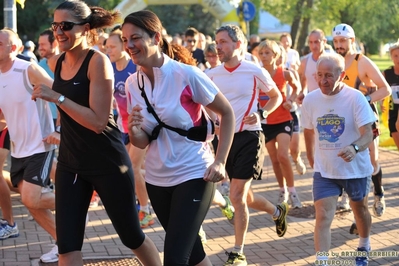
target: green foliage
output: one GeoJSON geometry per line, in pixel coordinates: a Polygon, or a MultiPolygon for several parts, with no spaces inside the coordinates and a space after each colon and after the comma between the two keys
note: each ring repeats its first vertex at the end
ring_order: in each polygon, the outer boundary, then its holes
{"type": "Polygon", "coordinates": [[[219,26],[219,21],[202,6],[197,4],[195,5],[168,5],[152,6],[148,6],[147,10],[148,9],[156,13],[161,20],[163,25],[167,29],[168,34],[173,35],[177,33],[184,33],[189,26],[194,27],[201,32],[209,35],[213,36],[215,29],[219,26]]]}

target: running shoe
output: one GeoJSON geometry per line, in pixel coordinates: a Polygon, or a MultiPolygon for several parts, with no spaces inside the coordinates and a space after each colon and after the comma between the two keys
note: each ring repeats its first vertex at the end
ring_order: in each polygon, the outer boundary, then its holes
{"type": "Polygon", "coordinates": [[[276,218],[273,217],[274,222],[275,220],[276,228],[276,232],[279,237],[283,237],[285,234],[287,230],[287,223],[286,218],[289,208],[288,204],[285,202],[284,202],[276,207],[280,210],[280,212],[279,216],[276,218]]]}
{"type": "Polygon", "coordinates": [[[288,192],[284,192],[280,191],[279,198],[277,202],[277,205],[279,205],[283,203],[283,202],[287,202],[288,200],[288,192]]]}
{"type": "Polygon", "coordinates": [[[3,220],[2,219],[0,226],[0,240],[4,240],[8,238],[14,238],[19,236],[19,232],[17,224],[14,221],[14,226],[9,225],[7,221],[3,220]]]}
{"type": "Polygon", "coordinates": [[[348,195],[345,190],[344,192],[343,190],[342,196],[341,194],[341,199],[337,204],[337,208],[340,210],[350,210],[349,199],[348,195]]]}
{"type": "Polygon", "coordinates": [[[246,258],[244,254],[241,254],[233,251],[229,253],[227,252],[224,254],[228,255],[228,259],[224,265],[225,266],[233,265],[234,266],[246,266],[247,264],[246,258]]]}
{"type": "Polygon", "coordinates": [[[202,224],[200,228],[200,229],[198,233],[198,234],[200,237],[202,243],[205,244],[207,241],[206,234],[204,230],[202,224]]]}
{"type": "Polygon", "coordinates": [[[296,169],[299,175],[304,175],[306,172],[306,166],[302,160],[300,156],[296,162],[294,162],[296,167],[296,169]]]}
{"type": "Polygon", "coordinates": [[[352,234],[358,235],[359,234],[358,232],[356,223],[352,223],[352,224],[350,228],[349,233],[352,234]]]}
{"type": "Polygon", "coordinates": [[[234,216],[235,210],[231,203],[231,202],[228,196],[223,196],[226,202],[226,206],[223,208],[221,208],[222,215],[226,217],[230,223],[234,225],[234,216]]]}
{"type": "MultiPolygon", "coordinates": [[[[383,194],[381,195],[374,195],[374,201],[373,208],[373,212],[376,217],[381,217],[385,212],[386,207],[384,195],[383,194]]],[[[382,187],[382,192],[384,192],[383,188],[382,187]]]]}
{"type": "Polygon", "coordinates": [[[58,260],[59,253],[58,252],[58,247],[57,245],[53,245],[55,246],[47,253],[43,254],[40,258],[41,262],[46,263],[57,262],[58,260]]]}
{"type": "Polygon", "coordinates": [[[289,201],[291,205],[291,208],[302,208],[302,204],[297,194],[298,193],[294,193],[293,192],[289,193],[289,201]]]}
{"type": "Polygon", "coordinates": [[[145,211],[141,211],[140,209],[139,214],[139,219],[141,228],[145,228],[154,224],[154,220],[151,213],[146,213],[145,211]]]}
{"type": "Polygon", "coordinates": [[[362,255],[361,256],[357,256],[355,260],[356,262],[356,266],[367,266],[368,264],[368,256],[370,249],[367,250],[365,247],[359,247],[361,248],[357,248],[358,255],[362,255]]]}

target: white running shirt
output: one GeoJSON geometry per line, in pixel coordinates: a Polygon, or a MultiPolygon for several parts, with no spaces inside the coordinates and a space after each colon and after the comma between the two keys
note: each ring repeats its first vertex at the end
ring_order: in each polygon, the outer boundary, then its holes
{"type": "Polygon", "coordinates": [[[223,64],[210,70],[207,74],[215,83],[230,103],[234,111],[236,123],[235,133],[240,132],[245,130],[252,131],[262,130],[260,122],[254,125],[244,124],[243,119],[250,114],[258,111],[258,103],[259,91],[261,90],[266,93],[274,87],[277,88],[275,83],[266,70],[246,60],[242,60],[239,66],[231,72],[228,71],[223,64]]]}
{"type": "Polygon", "coordinates": [[[35,154],[49,151],[55,149],[55,145],[48,144],[43,142],[43,138],[54,132],[53,120],[48,102],[41,99],[32,100],[31,97],[33,89],[28,76],[28,67],[32,63],[16,58],[10,70],[5,73],[0,73],[0,108],[3,111],[9,130],[11,145],[11,155],[15,158],[21,158],[31,156],[35,154]]]}

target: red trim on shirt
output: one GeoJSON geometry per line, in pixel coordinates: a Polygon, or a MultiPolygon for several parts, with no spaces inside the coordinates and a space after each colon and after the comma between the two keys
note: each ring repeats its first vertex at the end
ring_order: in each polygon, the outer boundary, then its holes
{"type": "MultiPolygon", "coordinates": [[[[244,115],[244,118],[249,115],[249,113],[254,102],[256,98],[255,99],[256,93],[257,84],[256,82],[256,78],[254,75],[253,82],[253,89],[252,87],[253,92],[250,102],[249,102],[247,110],[244,115]]],[[[242,121],[239,129],[239,132],[241,132],[244,126],[244,121],[242,121]]]]}
{"type": "Polygon", "coordinates": [[[224,67],[227,71],[231,73],[232,72],[238,68],[241,64],[240,62],[236,67],[230,68],[229,68],[224,65],[224,67]]]}

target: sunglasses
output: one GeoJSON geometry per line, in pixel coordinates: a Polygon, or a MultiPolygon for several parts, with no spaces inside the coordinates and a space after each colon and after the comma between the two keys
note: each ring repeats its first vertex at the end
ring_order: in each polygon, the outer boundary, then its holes
{"type": "Polygon", "coordinates": [[[197,41],[194,39],[187,39],[186,42],[189,43],[194,43],[197,41]]]}
{"type": "Polygon", "coordinates": [[[72,28],[76,25],[83,25],[87,23],[88,22],[80,22],[80,23],[65,21],[61,21],[63,22],[53,22],[51,23],[51,27],[53,31],[56,31],[58,27],[63,31],[68,31],[72,30],[72,28]]]}

